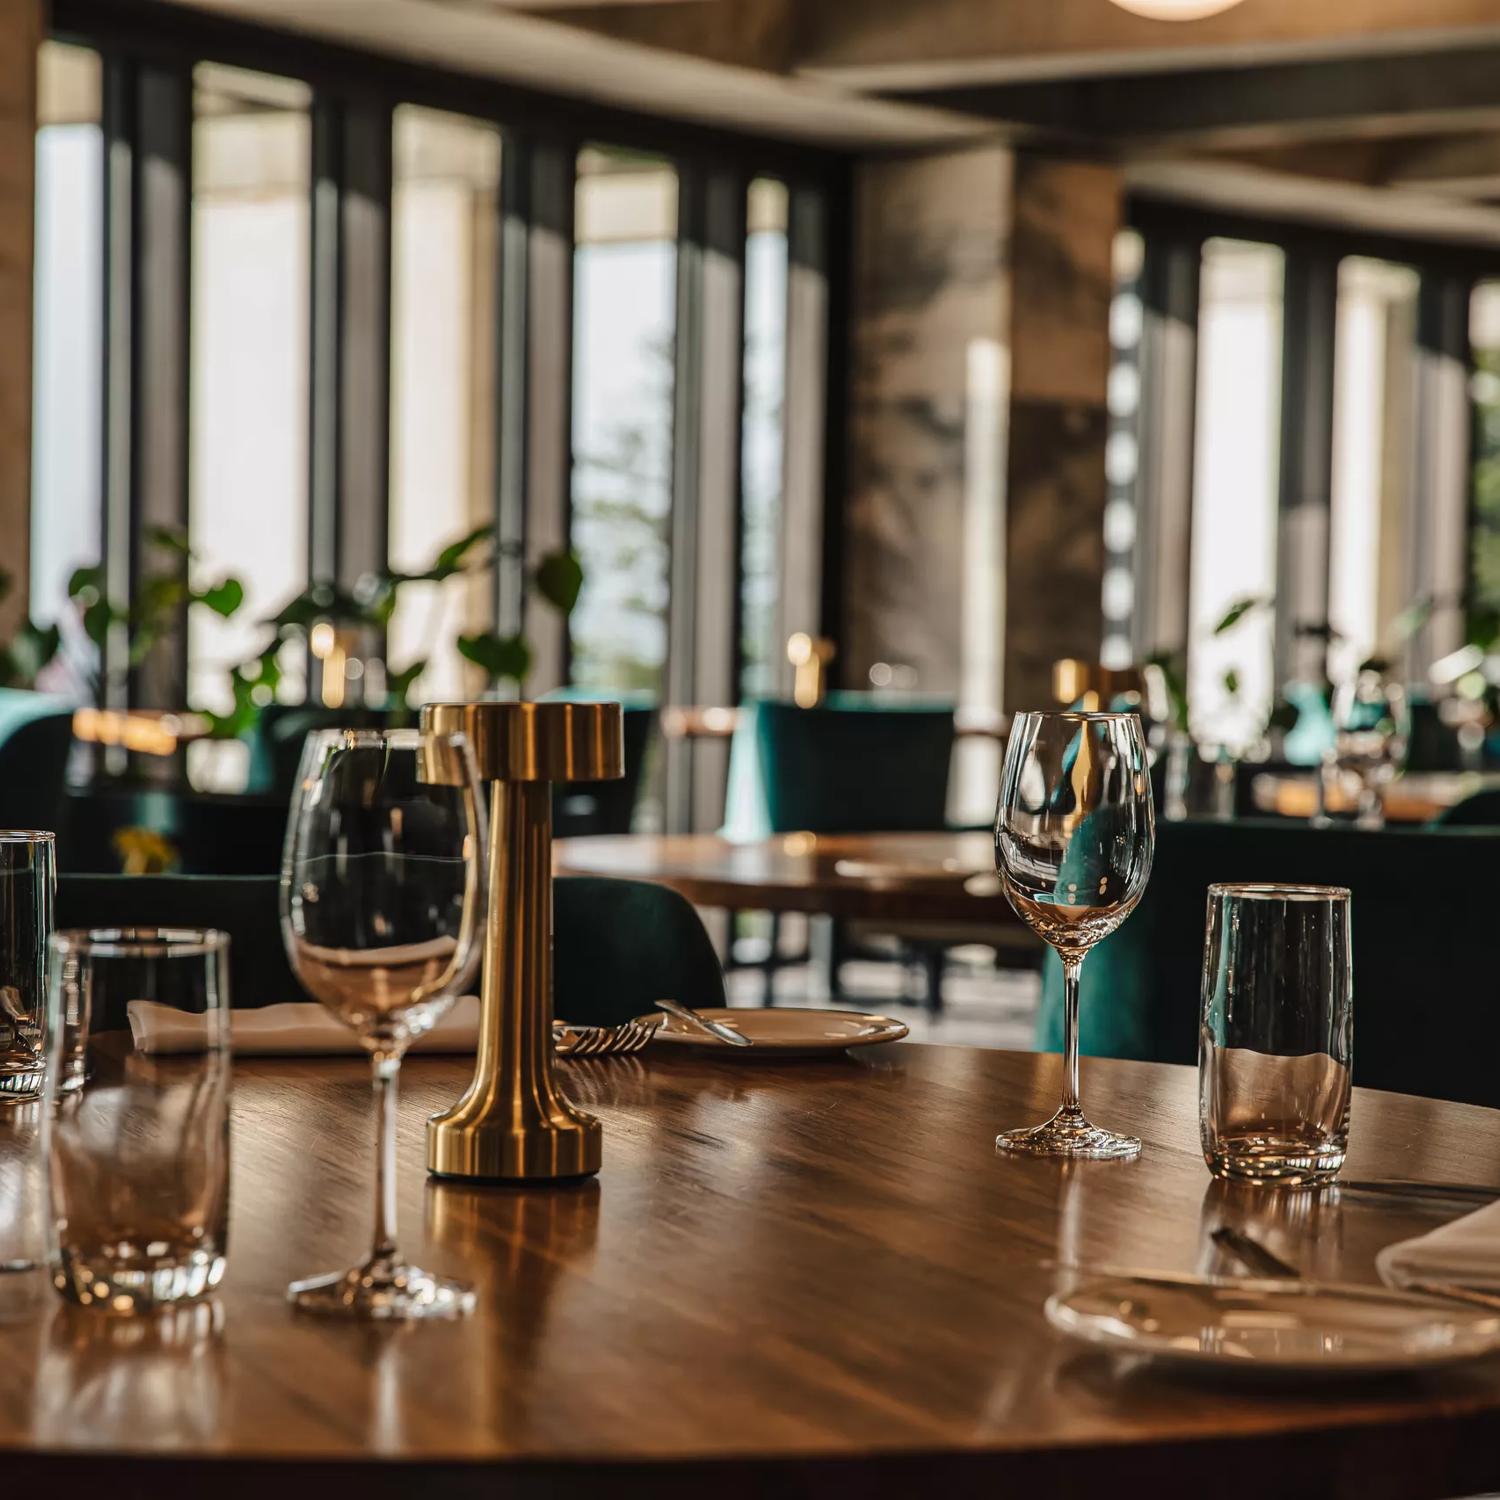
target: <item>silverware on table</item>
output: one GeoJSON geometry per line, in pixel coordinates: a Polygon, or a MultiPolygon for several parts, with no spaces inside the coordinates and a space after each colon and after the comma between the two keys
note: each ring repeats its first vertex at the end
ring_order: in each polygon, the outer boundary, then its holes
{"type": "Polygon", "coordinates": [[[663,999],[655,1002],[657,1008],[698,1027],[722,1042],[737,1047],[749,1047],[753,1044],[750,1038],[723,1023],[704,1016],[675,1000],[663,999]]]}
{"type": "Polygon", "coordinates": [[[1342,1193],[1362,1194],[1398,1197],[1453,1200],[1465,1203],[1482,1204],[1500,1199],[1500,1189],[1476,1184],[1431,1182],[1403,1179],[1383,1179],[1355,1180],[1339,1178],[1332,1185],[1342,1193]]]}
{"type": "Polygon", "coordinates": [[[1239,1260],[1252,1275],[1279,1278],[1297,1278],[1301,1275],[1298,1269],[1277,1255],[1250,1235],[1225,1225],[1212,1230],[1210,1237],[1216,1245],[1239,1260]]]}
{"type": "Polygon", "coordinates": [[[578,1058],[633,1054],[642,1051],[655,1036],[656,1025],[639,1020],[632,1020],[619,1026],[607,1027],[587,1027],[573,1026],[554,1020],[552,1037],[555,1054],[562,1057],[578,1058]]]}
{"type": "MultiPolygon", "coordinates": [[[[1236,1257],[1252,1275],[1286,1279],[1299,1279],[1301,1274],[1299,1270],[1271,1251],[1252,1235],[1227,1227],[1220,1227],[1211,1232],[1213,1242],[1236,1257]]],[[[1440,1300],[1455,1301],[1492,1310],[1500,1310],[1500,1295],[1489,1293],[1451,1283],[1424,1281],[1405,1282],[1399,1290],[1440,1300]]]]}

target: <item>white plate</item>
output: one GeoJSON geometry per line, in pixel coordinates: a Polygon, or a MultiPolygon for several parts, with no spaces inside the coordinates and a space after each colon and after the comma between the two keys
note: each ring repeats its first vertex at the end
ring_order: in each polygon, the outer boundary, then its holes
{"type": "Polygon", "coordinates": [[[1500,1313],[1377,1287],[1333,1285],[1297,1280],[1242,1280],[1185,1276],[1102,1273],[1084,1276],[1072,1290],[1054,1294],[1045,1305],[1046,1319],[1064,1335],[1121,1353],[1192,1364],[1290,1374],[1370,1374],[1413,1369],[1473,1359],[1500,1350],[1500,1313]]]}
{"type": "Polygon", "coordinates": [[[719,1021],[751,1039],[752,1047],[737,1047],[718,1040],[683,1019],[657,1012],[658,1032],[656,1043],[710,1051],[722,1057],[738,1060],[808,1058],[838,1054],[849,1048],[897,1041],[909,1034],[906,1024],[880,1015],[849,1011],[789,1008],[748,1009],[699,1007],[698,1012],[706,1018],[719,1021]]]}

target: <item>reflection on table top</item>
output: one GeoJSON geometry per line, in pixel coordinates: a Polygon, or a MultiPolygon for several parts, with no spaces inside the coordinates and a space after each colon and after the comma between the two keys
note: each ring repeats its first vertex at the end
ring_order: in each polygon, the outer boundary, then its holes
{"type": "Polygon", "coordinates": [[[1019,926],[995,876],[993,841],[987,832],[930,833],[818,835],[800,832],[748,843],[732,842],[714,835],[626,835],[568,839],[555,845],[554,870],[563,875],[600,875],[640,879],[669,886],[703,906],[825,913],[853,918],[968,921],[1019,926]]]}
{"type": "MultiPolygon", "coordinates": [[[[363,1248],[369,1212],[367,1071],[357,1061],[244,1062],[236,1079],[231,1270],[215,1311],[164,1330],[65,1309],[45,1287],[28,1310],[13,1276],[0,1341],[0,1438],[11,1483],[61,1495],[101,1481],[117,1492],[248,1494],[254,1482],[380,1497],[415,1494],[411,1462],[446,1496],[700,1495],[819,1493],[982,1495],[1305,1492],[1318,1475],[1339,1477],[1331,1493],[1460,1494],[1500,1488],[1500,1366],[1341,1387],[1221,1386],[1113,1364],[1061,1341],[1044,1325],[1042,1303],[1068,1265],[1223,1271],[1207,1235],[1222,1222],[1254,1230],[1276,1252],[1321,1277],[1371,1280],[1376,1249],[1442,1220],[1411,1205],[1211,1185],[1198,1150],[1195,1075],[1183,1067],[1085,1060],[1084,1097],[1094,1118],[1144,1136],[1139,1162],[1063,1164],[995,1155],[996,1129],[1041,1118],[1058,1097],[1058,1058],[908,1043],[828,1063],[758,1067],[666,1053],[563,1067],[571,1094],[605,1122],[605,1170],[583,1187],[514,1190],[427,1183],[421,1173],[423,1119],[458,1093],[469,1069],[454,1059],[409,1062],[400,1122],[401,1199],[407,1249],[427,1266],[476,1281],[480,1310],[465,1324],[386,1329],[300,1319],[282,1301],[288,1278],[345,1264],[363,1248]],[[265,1468],[290,1460],[320,1463],[313,1471],[265,1468]],[[229,1459],[237,1477],[205,1474],[229,1459]]],[[[1500,1179],[1500,1114],[1356,1090],[1349,1175],[1500,1179]]]]}
{"type": "MultiPolygon", "coordinates": [[[[1475,773],[1411,773],[1399,777],[1388,786],[1384,799],[1387,822],[1427,823],[1454,805],[1477,792],[1500,786],[1500,777],[1475,773]]],[[[1255,806],[1260,810],[1292,818],[1312,818],[1317,811],[1318,781],[1314,771],[1290,776],[1264,774],[1256,777],[1251,787],[1255,806]]],[[[1336,789],[1329,793],[1329,810],[1335,813],[1352,813],[1357,805],[1354,793],[1336,789]]]]}

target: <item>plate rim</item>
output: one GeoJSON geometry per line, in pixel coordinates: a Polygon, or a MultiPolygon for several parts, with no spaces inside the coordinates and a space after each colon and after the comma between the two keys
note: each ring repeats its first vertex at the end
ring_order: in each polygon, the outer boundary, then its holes
{"type": "Polygon", "coordinates": [[[1211,1366],[1218,1369],[1293,1374],[1385,1373],[1414,1370],[1480,1359],[1500,1352],[1500,1313],[1379,1284],[1340,1283],[1298,1278],[1247,1278],[1184,1273],[1101,1269],[1086,1273],[1068,1292],[1054,1291],[1044,1300],[1044,1318],[1055,1331],[1085,1345],[1165,1362],[1211,1366]],[[1285,1297],[1327,1293],[1451,1312],[1462,1322],[1495,1325],[1489,1337],[1460,1345],[1357,1358],[1338,1357],[1311,1359],[1232,1356],[1205,1350],[1123,1337],[1067,1308],[1066,1301],[1089,1283],[1129,1280],[1166,1285],[1220,1288],[1285,1297]]]}

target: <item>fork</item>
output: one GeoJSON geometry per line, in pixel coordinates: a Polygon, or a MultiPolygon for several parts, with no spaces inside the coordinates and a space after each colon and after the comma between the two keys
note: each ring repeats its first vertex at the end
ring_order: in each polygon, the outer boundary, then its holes
{"type": "Polygon", "coordinates": [[[654,1037],[656,1025],[636,1019],[618,1026],[608,1027],[575,1027],[561,1021],[553,1022],[553,1044],[556,1055],[576,1058],[634,1054],[643,1050],[654,1037]]]}

